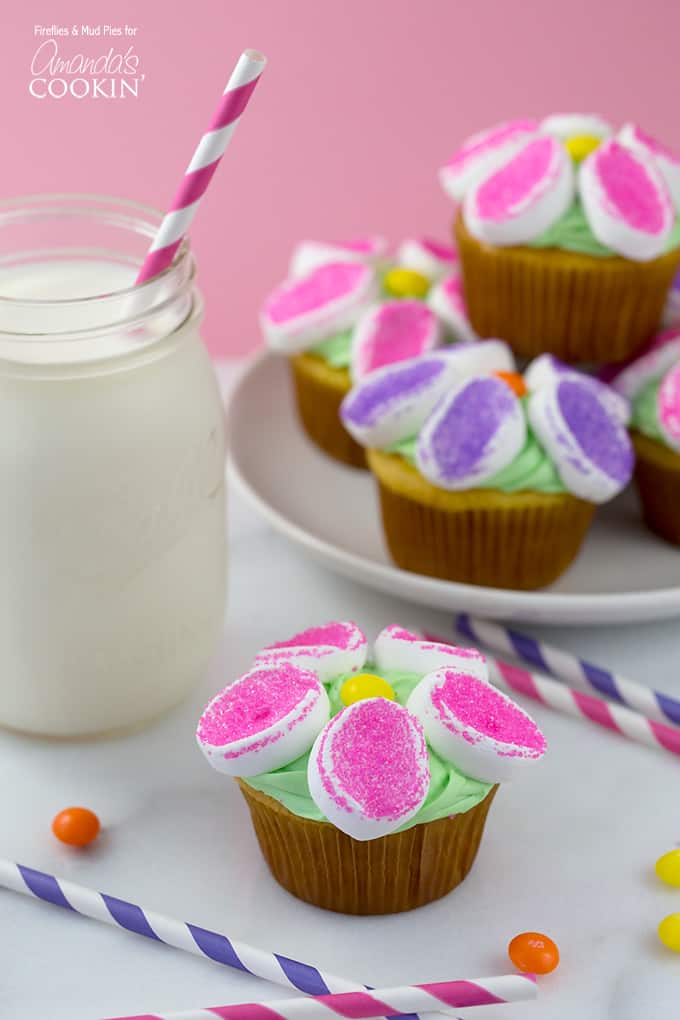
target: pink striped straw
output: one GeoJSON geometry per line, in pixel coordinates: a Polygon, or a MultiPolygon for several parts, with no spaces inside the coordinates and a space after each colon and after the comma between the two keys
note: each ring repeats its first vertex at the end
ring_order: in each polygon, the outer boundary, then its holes
{"type": "Polygon", "coordinates": [[[136,284],[140,284],[157,275],[169,266],[196,212],[202,196],[206,190],[266,65],[266,59],[261,53],[249,49],[242,53],[230,77],[218,107],[205,133],[198,144],[170,207],[147,254],[136,279],[136,284]]]}
{"type": "Polygon", "coordinates": [[[112,1020],[213,1020],[217,1017],[223,1020],[329,1020],[332,1016],[362,1020],[390,1015],[394,1016],[440,1008],[443,1004],[451,1008],[462,1008],[531,1000],[537,996],[535,976],[527,974],[512,974],[501,976],[377,989],[367,992],[350,992],[267,1002],[206,1007],[202,1009],[160,1014],[140,1014],[128,1017],[109,1018],[112,1020]]]}

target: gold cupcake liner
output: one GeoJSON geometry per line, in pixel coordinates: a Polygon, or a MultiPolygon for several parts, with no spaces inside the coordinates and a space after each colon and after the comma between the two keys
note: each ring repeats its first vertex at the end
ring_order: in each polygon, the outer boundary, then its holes
{"type": "Polygon", "coordinates": [[[438,578],[486,586],[514,589],[536,589],[549,584],[561,575],[576,557],[593,517],[595,506],[567,493],[550,494],[534,492],[507,493],[480,489],[452,492],[435,487],[401,457],[372,449],[367,452],[369,466],[378,483],[384,532],[390,553],[397,565],[403,569],[438,578]]]}
{"type": "Polygon", "coordinates": [[[535,249],[528,247],[495,247],[479,241],[469,234],[459,213],[453,227],[460,254],[468,315],[475,332],[482,337],[504,338],[520,356],[532,357],[548,351],[569,362],[619,362],[631,356],[659,327],[667,294],[680,262],[680,248],[643,264],[617,256],[601,258],[554,249],[535,249]]]}
{"type": "Polygon", "coordinates": [[[343,368],[335,368],[314,354],[302,353],[290,358],[299,416],[308,437],[329,456],[351,467],[366,468],[365,451],[344,428],[339,415],[340,404],[352,386],[349,371],[343,368]]]}
{"type": "Polygon", "coordinates": [[[650,529],[668,542],[680,546],[680,455],[665,446],[662,443],[633,430],[632,438],[636,456],[635,479],[645,522],[650,529]]]}
{"type": "Polygon", "coordinates": [[[467,812],[414,826],[402,832],[363,842],[354,840],[329,823],[310,820],[295,815],[274,799],[237,780],[248,805],[261,850],[273,876],[285,889],[298,898],[319,907],[338,912],[359,915],[389,914],[410,910],[441,898],[463,881],[473,864],[481,839],[487,814],[498,787],[493,787],[482,802],[467,812]]]}

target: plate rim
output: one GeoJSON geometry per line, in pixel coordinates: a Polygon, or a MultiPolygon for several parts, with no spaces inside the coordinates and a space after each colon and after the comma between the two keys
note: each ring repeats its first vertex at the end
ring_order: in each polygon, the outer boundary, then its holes
{"type": "Polygon", "coordinates": [[[473,603],[476,615],[523,619],[568,626],[608,623],[626,625],[631,619],[622,619],[627,610],[635,613],[635,622],[671,619],[680,615],[680,586],[643,591],[627,591],[619,593],[555,593],[544,590],[527,592],[473,585],[439,579],[405,571],[393,565],[367,561],[356,553],[344,549],[306,530],[270,504],[246,475],[233,442],[234,430],[232,426],[243,391],[264,363],[281,360],[281,356],[264,348],[248,358],[231,387],[226,408],[228,466],[231,474],[241,492],[273,527],[337,573],[363,584],[408,599],[409,595],[393,589],[397,579],[401,590],[405,578],[413,584],[441,594],[426,604],[433,608],[445,608],[446,594],[473,603]],[[498,611],[493,613],[478,602],[493,599],[498,611]]]}

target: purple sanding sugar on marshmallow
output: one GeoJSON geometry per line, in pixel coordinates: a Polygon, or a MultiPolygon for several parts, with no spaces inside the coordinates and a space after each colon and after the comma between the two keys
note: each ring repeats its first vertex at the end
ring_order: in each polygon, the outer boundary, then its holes
{"type": "Polygon", "coordinates": [[[558,389],[558,403],[565,422],[588,459],[604,473],[618,483],[625,484],[630,477],[633,460],[633,453],[623,428],[614,423],[602,404],[582,383],[572,380],[562,380],[558,389]]]}
{"type": "Polygon", "coordinates": [[[377,422],[384,411],[396,402],[400,402],[405,397],[416,395],[441,376],[446,370],[446,362],[437,359],[425,360],[417,359],[411,364],[401,364],[395,365],[394,371],[383,374],[378,378],[373,380],[369,379],[343,407],[342,418],[361,426],[372,426],[377,422]]]}

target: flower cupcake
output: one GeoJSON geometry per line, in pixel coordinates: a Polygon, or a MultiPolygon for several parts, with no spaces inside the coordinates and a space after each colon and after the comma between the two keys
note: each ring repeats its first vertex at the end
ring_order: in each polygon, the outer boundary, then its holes
{"type": "Polygon", "coordinates": [[[365,467],[364,451],[343,428],[338,412],[341,401],[356,380],[378,367],[426,352],[452,340],[476,339],[467,321],[460,274],[454,249],[424,239],[404,241],[395,255],[388,258],[384,238],[369,238],[342,244],[302,243],[294,251],[288,279],[271,293],[263,304],[260,319],[263,333],[270,347],[289,356],[301,422],[309,438],[331,457],[354,467],[365,467]]]}
{"type": "Polygon", "coordinates": [[[635,478],[645,521],[650,529],[670,543],[680,546],[680,328],[676,327],[658,334],[649,344],[642,355],[615,375],[611,381],[612,387],[632,403],[631,433],[636,455],[635,478]]]}
{"type": "Polygon", "coordinates": [[[670,285],[680,263],[680,159],[634,124],[626,124],[615,137],[610,126],[598,117],[582,115],[553,115],[542,121],[524,120],[503,123],[470,138],[439,173],[442,186],[459,205],[454,230],[461,260],[471,326],[481,336],[503,336],[520,355],[531,357],[547,350],[570,362],[620,362],[631,356],[659,326],[670,285]]]}
{"type": "Polygon", "coordinates": [[[498,786],[544,756],[546,739],[528,714],[490,684],[484,657],[475,650],[434,643],[393,624],[381,631],[371,651],[365,636],[355,624],[340,622],[313,627],[259,653],[251,670],[220,692],[206,708],[196,730],[199,746],[214,769],[236,778],[248,805],[261,849],[274,878],[293,895],[323,908],[352,914],[384,914],[412,909],[445,895],[463,880],[474,862],[489,808],[498,786]]]}
{"type": "MultiPolygon", "coordinates": [[[[628,404],[604,383],[583,375],[547,355],[530,366],[526,376],[481,365],[461,379],[450,364],[456,351],[435,353],[383,369],[355,385],[340,409],[346,428],[367,450],[368,463],[378,483],[385,536],[392,557],[399,567],[433,577],[500,588],[533,589],[547,585],[561,575],[577,555],[597,505],[611,499],[627,485],[633,470],[633,452],[626,428],[628,404]]],[[[482,341],[468,348],[473,356],[491,341],[482,341]]]]}

